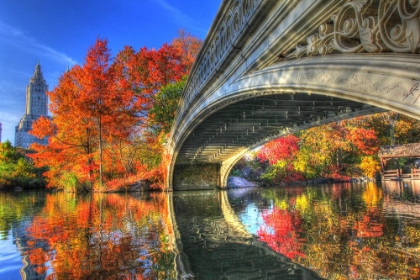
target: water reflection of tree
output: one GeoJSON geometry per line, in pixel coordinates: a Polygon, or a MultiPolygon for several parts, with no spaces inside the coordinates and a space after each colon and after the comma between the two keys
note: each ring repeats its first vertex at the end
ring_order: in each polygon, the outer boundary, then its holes
{"type": "Polygon", "coordinates": [[[273,207],[263,214],[265,224],[258,232],[262,240],[268,243],[271,248],[291,258],[304,266],[314,268],[321,276],[331,279],[368,279],[380,277],[397,277],[416,279],[420,277],[418,262],[420,254],[420,237],[416,233],[420,232],[420,224],[411,222],[407,219],[397,221],[384,216],[382,211],[383,197],[382,189],[373,184],[367,184],[362,186],[352,185],[337,185],[333,187],[324,187],[300,189],[294,188],[289,188],[264,192],[264,197],[272,201],[273,207]]]}
{"type": "Polygon", "coordinates": [[[41,214],[36,216],[28,232],[31,240],[28,247],[24,253],[29,256],[29,260],[39,273],[46,273],[55,278],[67,278],[76,279],[90,277],[120,277],[129,275],[144,278],[175,278],[173,267],[173,256],[170,242],[171,228],[166,197],[162,194],[155,194],[146,199],[139,199],[129,196],[95,194],[83,197],[61,193],[46,196],[46,204],[41,214]]]}
{"type": "Polygon", "coordinates": [[[299,213],[294,211],[290,212],[287,210],[282,210],[276,207],[270,211],[263,213],[263,218],[266,225],[257,232],[260,237],[260,240],[265,242],[274,250],[292,259],[296,258],[298,256],[303,257],[304,255],[301,249],[305,240],[300,237],[300,233],[301,219],[299,213]]]}
{"type": "Polygon", "coordinates": [[[8,193],[10,192],[0,192],[0,239],[6,239],[9,231],[12,229],[12,224],[15,223],[20,222],[29,215],[32,215],[38,211],[43,205],[43,200],[44,192],[34,192],[8,193]]]}

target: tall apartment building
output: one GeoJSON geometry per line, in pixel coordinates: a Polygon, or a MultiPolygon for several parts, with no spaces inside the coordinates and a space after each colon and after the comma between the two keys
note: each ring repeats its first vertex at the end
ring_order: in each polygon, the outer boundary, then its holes
{"type": "Polygon", "coordinates": [[[45,145],[48,143],[48,139],[38,139],[37,137],[33,136],[28,133],[32,128],[32,123],[42,116],[48,116],[48,99],[46,93],[48,90],[48,86],[43,78],[40,64],[38,63],[36,66],[35,71],[33,76],[30,80],[28,85],[26,89],[26,110],[24,115],[15,129],[15,146],[17,147],[28,148],[32,143],[36,142],[45,145]]]}

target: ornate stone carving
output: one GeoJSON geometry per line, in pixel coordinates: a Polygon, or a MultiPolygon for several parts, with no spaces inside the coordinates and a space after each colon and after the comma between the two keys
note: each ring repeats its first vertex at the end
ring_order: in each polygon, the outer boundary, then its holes
{"type": "Polygon", "coordinates": [[[286,56],[286,59],[293,59],[300,58],[304,56],[323,55],[333,53],[350,53],[367,52],[371,53],[380,52],[419,53],[420,44],[420,0],[353,0],[342,6],[338,13],[331,17],[331,21],[323,24],[319,28],[318,33],[313,34],[307,38],[307,44],[303,46],[298,45],[293,52],[286,56]]]}

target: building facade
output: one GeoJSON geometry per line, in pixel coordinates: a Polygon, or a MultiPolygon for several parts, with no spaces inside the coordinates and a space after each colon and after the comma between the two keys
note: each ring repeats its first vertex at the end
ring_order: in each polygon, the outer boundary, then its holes
{"type": "Polygon", "coordinates": [[[48,142],[48,138],[40,139],[34,136],[29,134],[29,132],[32,128],[32,123],[42,116],[48,116],[48,99],[46,93],[48,90],[48,86],[45,81],[43,77],[40,64],[38,63],[36,66],[35,71],[33,76],[30,80],[28,85],[26,89],[26,108],[25,113],[18,124],[15,129],[15,147],[29,148],[32,143],[39,143],[45,146],[48,142]]]}

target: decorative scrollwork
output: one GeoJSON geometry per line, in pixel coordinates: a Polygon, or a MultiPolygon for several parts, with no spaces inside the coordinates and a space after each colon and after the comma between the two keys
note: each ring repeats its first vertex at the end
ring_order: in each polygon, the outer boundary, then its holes
{"type": "Polygon", "coordinates": [[[313,34],[307,38],[307,44],[303,46],[297,45],[294,51],[284,57],[287,59],[293,59],[300,58],[304,56],[323,55],[333,53],[351,53],[366,52],[370,53],[385,52],[391,52],[418,53],[420,48],[420,0],[354,0],[347,3],[341,7],[337,14],[333,15],[330,22],[322,24],[319,28],[317,33],[313,34]]]}

